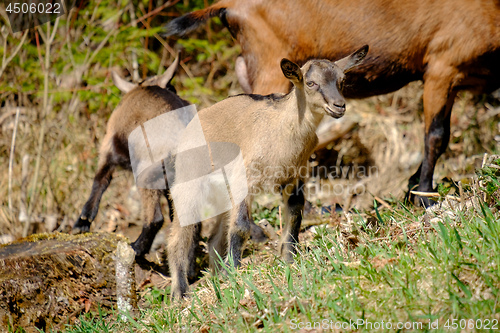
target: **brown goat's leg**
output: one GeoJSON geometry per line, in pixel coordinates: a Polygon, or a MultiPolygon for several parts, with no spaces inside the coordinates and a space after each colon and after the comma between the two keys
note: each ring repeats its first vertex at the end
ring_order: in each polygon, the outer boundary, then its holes
{"type": "Polygon", "coordinates": [[[185,226],[181,226],[177,217],[175,217],[170,231],[170,235],[167,248],[170,271],[172,280],[171,293],[172,298],[181,298],[185,297],[188,289],[187,273],[189,264],[189,254],[195,236],[196,228],[195,224],[185,226]]]}
{"type": "Polygon", "coordinates": [[[144,223],[142,231],[136,241],[131,244],[132,247],[135,251],[137,256],[143,256],[148,253],[156,235],[161,228],[164,222],[164,218],[161,209],[160,201],[161,191],[157,190],[146,189],[140,188],[139,190],[141,197],[143,215],[144,223]]]}
{"type": "Polygon", "coordinates": [[[209,237],[208,241],[209,263],[209,268],[214,272],[218,271],[221,267],[219,261],[219,257],[224,258],[226,254],[226,250],[228,246],[227,241],[228,225],[223,221],[229,219],[228,213],[224,213],[216,217],[213,228],[212,232],[209,237]]]}
{"type": "Polygon", "coordinates": [[[293,256],[296,252],[296,246],[298,243],[300,227],[302,220],[302,216],[305,200],[303,190],[303,182],[300,180],[296,186],[289,185],[284,187],[282,195],[284,203],[283,218],[285,222],[285,229],[281,241],[280,250],[282,258],[287,262],[290,263],[294,262],[293,256]]]}
{"type": "Polygon", "coordinates": [[[112,179],[112,175],[115,169],[116,165],[114,164],[108,159],[99,169],[94,179],[90,196],[85,204],[79,217],[73,227],[73,233],[88,232],[91,224],[95,218],[98,212],[100,202],[103,194],[109,185],[112,179]]]}
{"type": "MultiPolygon", "coordinates": [[[[425,80],[424,95],[425,133],[425,149],[424,158],[420,170],[420,177],[418,191],[429,192],[433,192],[433,175],[435,166],[437,161],[440,156],[447,148],[450,136],[450,116],[456,92],[452,90],[451,84],[454,71],[450,70],[447,77],[446,72],[441,70],[437,75],[426,75],[425,80]]],[[[418,201],[426,207],[433,204],[433,201],[425,197],[418,197],[418,201]]]]}
{"type": "Polygon", "coordinates": [[[242,252],[244,244],[250,235],[250,223],[254,223],[250,219],[249,206],[248,202],[245,200],[239,204],[231,211],[229,228],[228,231],[228,247],[226,263],[235,267],[239,267],[241,260],[242,252]]]}

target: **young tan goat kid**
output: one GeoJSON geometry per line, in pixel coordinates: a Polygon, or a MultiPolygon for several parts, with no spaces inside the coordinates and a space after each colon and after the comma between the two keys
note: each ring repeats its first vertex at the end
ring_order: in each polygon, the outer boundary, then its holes
{"type": "MultiPolygon", "coordinates": [[[[128,170],[132,170],[128,144],[128,137],[132,131],[146,122],[166,112],[186,107],[189,103],[178,96],[174,88],[170,84],[177,70],[179,63],[179,56],[173,62],[163,75],[153,77],[139,84],[134,84],[126,81],[113,72],[112,77],[114,84],[125,94],[118,106],[113,112],[108,122],[106,133],[100,148],[98,170],[95,176],[90,196],[83,208],[80,216],[72,228],[74,233],[89,231],[91,223],[96,217],[102,196],[111,182],[113,172],[118,167],[128,170]]],[[[172,203],[168,194],[168,190],[156,190],[140,188],[143,217],[145,221],[142,232],[136,241],[132,245],[137,255],[142,256],[148,253],[150,249],[155,236],[163,224],[164,219],[161,209],[160,198],[163,193],[168,201],[171,221],[173,217],[172,203]]]]}
{"type": "MultiPolygon", "coordinates": [[[[343,117],[345,110],[345,100],[340,91],[345,77],[344,73],[359,64],[367,54],[368,46],[365,46],[343,59],[333,62],[326,60],[310,60],[301,68],[296,64],[286,59],[281,60],[281,69],[286,78],[292,82],[294,87],[291,92],[285,95],[240,95],[228,98],[198,113],[207,144],[224,142],[237,144],[241,150],[245,166],[249,194],[244,201],[234,206],[232,210],[217,217],[221,226],[219,233],[228,235],[214,234],[209,241],[210,250],[212,257],[216,250],[220,253],[221,247],[219,243],[227,242],[227,262],[235,266],[240,264],[242,247],[249,236],[251,226],[250,211],[252,195],[261,190],[281,190],[284,204],[284,221],[286,226],[282,236],[280,248],[282,257],[288,262],[292,262],[301,224],[304,199],[302,188],[303,179],[297,171],[306,166],[307,161],[317,143],[316,129],[325,114],[337,118],[343,117]],[[265,172],[264,167],[282,171],[270,174],[265,172]]],[[[189,250],[196,231],[196,224],[181,226],[177,213],[178,203],[175,201],[176,211],[168,245],[168,257],[172,280],[172,297],[180,298],[185,296],[188,289],[186,273],[189,265],[189,250]]],[[[176,180],[172,192],[178,185],[176,180]]]]}

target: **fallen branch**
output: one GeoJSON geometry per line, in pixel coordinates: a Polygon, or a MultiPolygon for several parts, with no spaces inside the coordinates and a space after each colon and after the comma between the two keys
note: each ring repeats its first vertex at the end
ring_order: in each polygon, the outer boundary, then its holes
{"type": "Polygon", "coordinates": [[[338,120],[325,118],[326,120],[320,126],[317,131],[318,139],[318,143],[315,149],[317,151],[326,148],[330,143],[339,139],[343,137],[347,134],[356,126],[356,122],[350,119],[342,120],[344,119],[338,120]]]}

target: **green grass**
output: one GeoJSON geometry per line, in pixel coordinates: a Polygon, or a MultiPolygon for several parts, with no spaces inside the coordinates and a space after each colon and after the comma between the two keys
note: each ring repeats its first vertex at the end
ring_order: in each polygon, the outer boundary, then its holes
{"type": "Polygon", "coordinates": [[[206,275],[193,291],[191,298],[181,303],[171,303],[166,292],[154,290],[148,295],[149,305],[133,323],[115,323],[112,319],[99,316],[81,321],[78,325],[68,328],[68,332],[92,332],[123,331],[140,331],[149,332],[172,331],[203,332],[282,331],[286,332],[318,323],[325,328],[343,324],[348,331],[351,323],[371,322],[355,327],[362,331],[375,329],[383,320],[386,326],[389,321],[394,329],[401,322],[416,328],[428,329],[429,322],[437,323],[440,331],[460,331],[460,325],[473,325],[467,320],[499,320],[500,256],[500,226],[498,214],[494,214],[483,202],[475,208],[469,208],[427,225],[419,222],[419,217],[414,211],[400,205],[390,214],[376,214],[386,222],[378,232],[363,227],[363,215],[354,216],[359,244],[350,249],[339,228],[318,227],[313,239],[302,243],[294,265],[286,265],[271,251],[264,250],[252,254],[248,263],[238,270],[229,270],[226,276],[206,275]]]}

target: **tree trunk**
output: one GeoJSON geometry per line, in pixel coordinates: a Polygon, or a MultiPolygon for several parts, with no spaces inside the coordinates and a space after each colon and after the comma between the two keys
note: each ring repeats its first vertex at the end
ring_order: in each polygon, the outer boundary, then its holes
{"type": "MultiPolygon", "coordinates": [[[[125,277],[125,281],[133,281],[129,283],[118,283],[130,289],[118,291],[122,303],[125,302],[129,304],[121,308],[132,309],[136,307],[133,262],[129,255],[117,255],[116,250],[119,242],[128,247],[125,237],[107,233],[77,235],[57,234],[44,234],[34,235],[11,244],[0,247],[0,327],[15,329],[19,327],[25,328],[27,332],[36,332],[36,328],[44,330],[62,328],[66,323],[70,323],[83,311],[97,310],[98,306],[111,309],[117,300],[117,276],[125,277]],[[115,273],[118,266],[119,274],[115,273]]],[[[124,252],[130,254],[130,250],[124,252]]]]}

